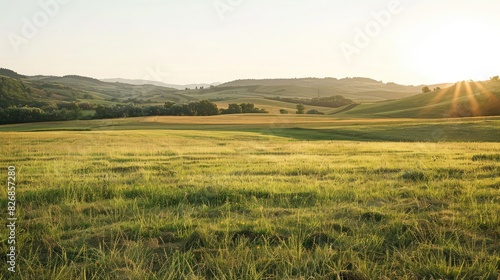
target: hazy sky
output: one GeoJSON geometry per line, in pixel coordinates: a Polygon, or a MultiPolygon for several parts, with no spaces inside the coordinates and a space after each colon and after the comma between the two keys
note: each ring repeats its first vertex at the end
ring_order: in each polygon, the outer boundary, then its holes
{"type": "Polygon", "coordinates": [[[57,75],[75,74],[100,78],[128,78],[158,80],[169,83],[221,82],[245,78],[346,77],[359,76],[407,84],[426,84],[470,79],[479,80],[500,74],[500,16],[500,1],[496,0],[265,0],[60,0],[22,1],[0,0],[0,66],[28,75],[42,74],[57,75]]]}

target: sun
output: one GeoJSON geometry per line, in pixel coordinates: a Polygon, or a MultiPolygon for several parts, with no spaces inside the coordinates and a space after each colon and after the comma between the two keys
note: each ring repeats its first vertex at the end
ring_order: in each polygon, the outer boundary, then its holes
{"type": "Polygon", "coordinates": [[[495,72],[499,64],[497,44],[495,37],[495,33],[492,28],[480,22],[454,22],[441,26],[430,33],[421,41],[421,45],[415,48],[414,64],[420,75],[431,81],[440,82],[453,82],[472,79],[477,80],[483,80],[488,78],[490,74],[495,72]]]}

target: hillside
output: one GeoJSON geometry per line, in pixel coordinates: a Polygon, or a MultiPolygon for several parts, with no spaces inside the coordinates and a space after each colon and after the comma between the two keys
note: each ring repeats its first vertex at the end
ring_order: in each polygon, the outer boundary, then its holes
{"type": "Polygon", "coordinates": [[[154,85],[164,87],[173,88],[179,90],[183,90],[187,88],[192,89],[203,87],[217,86],[221,83],[203,84],[204,83],[198,84],[187,84],[183,85],[177,84],[169,84],[157,81],[146,80],[140,79],[127,79],[117,78],[113,78],[111,79],[101,79],[101,81],[106,82],[117,83],[115,82],[134,85],[154,85]]]}
{"type": "Polygon", "coordinates": [[[264,97],[273,97],[280,96],[305,98],[322,97],[336,95],[340,95],[358,102],[370,102],[397,99],[412,96],[421,92],[421,86],[406,86],[393,83],[385,83],[367,78],[346,78],[342,79],[330,78],[318,79],[320,78],[304,78],[302,79],[277,79],[255,80],[239,80],[222,84],[218,88],[237,90],[246,89],[253,94],[264,97]]]}
{"type": "Polygon", "coordinates": [[[172,95],[178,90],[171,88],[149,85],[134,85],[119,83],[110,83],[91,78],[72,75],[68,75],[63,77],[43,76],[38,76],[30,77],[26,80],[34,87],[44,91],[49,95],[53,95],[55,99],[66,99],[66,101],[89,101],[94,100],[123,101],[129,99],[143,100],[154,99],[160,97],[164,99],[181,102],[191,100],[188,97],[172,95]]]}
{"type": "Polygon", "coordinates": [[[0,108],[4,107],[5,108],[11,106],[18,106],[31,105],[35,100],[30,95],[30,91],[27,87],[22,81],[15,79],[7,77],[1,76],[0,79],[0,108]]]}
{"type": "Polygon", "coordinates": [[[50,101],[61,102],[83,102],[106,105],[131,102],[138,103],[160,104],[168,101],[180,103],[206,99],[216,102],[227,102],[244,98],[260,99],[265,98],[313,98],[340,95],[358,102],[370,102],[397,99],[415,95],[420,91],[420,87],[398,85],[393,83],[384,83],[366,78],[351,78],[339,79],[331,78],[319,79],[315,78],[293,79],[247,80],[241,80],[225,83],[217,86],[197,84],[189,85],[170,85],[162,83],[152,84],[148,81],[138,80],[114,79],[108,80],[113,82],[103,81],[93,78],[71,75],[61,77],[40,75],[34,76],[25,76],[8,69],[0,69],[0,76],[16,79],[24,84],[29,93],[31,99],[46,102],[50,101]]]}
{"type": "Polygon", "coordinates": [[[8,77],[17,79],[26,78],[26,76],[21,75],[16,72],[9,69],[1,68],[0,69],[0,76],[8,77]]]}
{"type": "Polygon", "coordinates": [[[448,88],[393,101],[368,104],[363,104],[353,109],[340,114],[340,116],[373,117],[421,118],[437,118],[460,117],[485,116],[500,115],[500,82],[487,81],[489,82],[460,82],[448,88]]]}
{"type": "Polygon", "coordinates": [[[116,83],[105,82],[92,78],[73,75],[62,76],[64,77],[36,75],[38,76],[25,76],[8,69],[0,69],[0,76],[3,80],[0,86],[4,89],[0,98],[3,107],[17,104],[28,105],[34,102],[85,102],[95,104],[99,104],[138,103],[163,103],[167,101],[181,103],[198,100],[197,98],[184,95],[184,91],[180,91],[174,88],[170,88],[162,86],[148,85],[134,85],[115,82],[116,83]]]}
{"type": "MultiPolygon", "coordinates": [[[[167,86],[181,90],[183,94],[198,99],[209,99],[213,101],[223,101],[244,98],[274,98],[278,97],[293,98],[306,98],[325,97],[335,95],[340,95],[358,102],[372,102],[398,99],[415,95],[421,92],[422,86],[406,86],[393,83],[384,83],[366,78],[347,78],[343,79],[329,78],[320,79],[318,78],[303,78],[301,79],[238,80],[220,84],[203,84],[177,85],[141,80],[113,79],[106,79],[105,81],[118,82],[137,85],[150,84],[161,86],[167,86]]],[[[430,87],[446,87],[451,84],[440,84],[438,85],[430,85],[430,87]]]]}
{"type": "MultiPolygon", "coordinates": [[[[133,104],[140,106],[152,105],[161,106],[166,102],[181,104],[206,100],[214,101],[221,109],[232,103],[253,103],[256,107],[264,109],[273,114],[279,114],[282,109],[294,114],[298,103],[305,103],[306,111],[313,110],[340,118],[441,118],[500,115],[500,83],[491,81],[485,82],[461,82],[444,89],[422,94],[420,86],[406,86],[393,83],[383,83],[369,78],[347,78],[343,79],[325,78],[250,80],[239,80],[222,84],[218,86],[201,86],[197,89],[180,90],[173,88],[147,84],[135,85],[117,82],[104,82],[97,79],[75,75],[67,75],[62,77],[50,76],[25,76],[8,69],[0,69],[0,108],[31,106],[55,113],[49,119],[59,120],[71,109],[74,113],[73,119],[79,114],[85,118],[93,115],[98,104],[107,106],[133,104]],[[351,99],[356,103],[335,108],[307,105],[307,99],[328,97],[338,95],[351,99]],[[78,112],[78,106],[83,112],[78,112]]],[[[447,86],[447,84],[429,86],[430,88],[447,86]]]]}

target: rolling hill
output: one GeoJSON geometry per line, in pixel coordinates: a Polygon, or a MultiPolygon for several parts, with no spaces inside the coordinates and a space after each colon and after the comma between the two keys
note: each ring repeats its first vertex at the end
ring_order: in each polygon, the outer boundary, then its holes
{"type": "MultiPolygon", "coordinates": [[[[104,81],[117,81],[136,85],[143,84],[167,85],[179,89],[191,88],[182,92],[184,94],[199,99],[209,99],[215,101],[223,101],[244,98],[273,98],[277,97],[298,98],[308,98],[323,97],[335,95],[340,95],[358,102],[372,102],[398,99],[415,95],[421,92],[422,86],[406,86],[393,83],[385,83],[366,78],[346,78],[342,79],[330,78],[318,79],[320,78],[304,78],[300,79],[238,80],[217,85],[213,84],[173,85],[155,82],[141,80],[109,79],[104,81]]],[[[430,85],[431,88],[436,87],[447,87],[453,84],[440,84],[436,85],[430,85]]]]}
{"type": "Polygon", "coordinates": [[[182,103],[197,100],[195,97],[186,96],[177,89],[160,86],[150,85],[134,85],[115,82],[116,83],[105,82],[92,78],[73,75],[62,76],[64,77],[36,75],[38,76],[25,76],[8,69],[1,69],[0,72],[1,81],[0,88],[6,88],[2,94],[2,100],[20,100],[22,104],[26,105],[35,102],[84,102],[96,104],[115,104],[123,102],[146,103],[162,103],[168,101],[182,103]]]}
{"type": "Polygon", "coordinates": [[[369,102],[396,99],[415,95],[420,91],[420,87],[398,85],[393,83],[384,83],[365,78],[354,78],[338,79],[332,78],[318,79],[314,78],[300,79],[243,80],[233,81],[216,86],[212,84],[204,86],[200,84],[198,88],[186,90],[178,88],[188,86],[172,85],[166,88],[166,84],[160,83],[155,85],[148,81],[138,80],[114,79],[106,81],[75,75],[69,75],[61,77],[40,75],[34,76],[26,76],[11,70],[1,68],[0,73],[1,77],[17,80],[25,86],[24,98],[32,101],[83,102],[106,105],[131,102],[137,103],[160,104],[168,101],[180,103],[206,99],[216,102],[231,102],[231,100],[273,98],[277,97],[286,98],[304,98],[325,97],[335,95],[341,95],[358,102],[369,102]]]}
{"type": "MultiPolygon", "coordinates": [[[[337,118],[439,118],[500,115],[500,81],[476,82],[460,82],[443,89],[423,94],[420,86],[406,86],[393,83],[384,83],[366,78],[347,78],[343,79],[325,78],[250,80],[239,80],[218,85],[188,90],[183,90],[150,84],[136,85],[118,82],[105,82],[97,79],[75,75],[69,75],[61,77],[51,76],[27,76],[2,68],[0,72],[0,108],[19,107],[25,106],[39,108],[62,102],[102,105],[112,105],[134,103],[148,105],[152,104],[161,105],[166,102],[184,103],[203,100],[210,100],[222,108],[231,103],[253,103],[257,107],[265,109],[272,114],[279,114],[282,108],[293,114],[296,110],[297,98],[312,98],[339,95],[352,99],[357,103],[337,108],[331,108],[316,106],[306,106],[306,111],[314,109],[337,118]],[[288,98],[288,100],[270,100],[275,97],[288,98]]],[[[447,83],[428,87],[446,87],[447,83]]],[[[85,113],[91,115],[90,111],[85,113]]]]}
{"type": "MultiPolygon", "coordinates": [[[[322,97],[336,95],[340,95],[358,102],[371,102],[398,99],[415,95],[421,92],[421,86],[406,86],[393,83],[385,83],[367,78],[346,78],[342,79],[330,78],[318,79],[320,78],[304,78],[302,79],[279,79],[257,80],[239,80],[222,84],[217,88],[234,91],[244,89],[257,96],[264,97],[273,97],[280,96],[306,98],[322,97]]],[[[431,85],[430,87],[444,87],[449,86],[449,84],[431,85]]]]}
{"type": "Polygon", "coordinates": [[[174,84],[169,84],[157,81],[146,80],[138,79],[127,79],[117,78],[114,78],[110,79],[101,79],[101,81],[106,82],[117,83],[115,82],[134,85],[154,85],[164,87],[173,88],[179,90],[183,90],[187,88],[193,89],[203,87],[217,86],[221,83],[202,84],[204,83],[198,84],[188,84],[184,85],[174,84]]]}
{"type": "Polygon", "coordinates": [[[352,109],[339,114],[339,116],[372,117],[412,118],[437,118],[464,117],[483,116],[500,115],[500,82],[496,81],[488,81],[486,82],[460,82],[448,88],[397,100],[368,104],[363,104],[352,109]]]}

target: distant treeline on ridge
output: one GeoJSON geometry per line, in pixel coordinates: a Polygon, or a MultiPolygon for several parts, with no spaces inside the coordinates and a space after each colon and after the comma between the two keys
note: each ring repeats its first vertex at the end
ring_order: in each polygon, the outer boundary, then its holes
{"type": "Polygon", "coordinates": [[[303,98],[289,98],[277,97],[270,99],[280,101],[298,104],[302,104],[312,106],[316,106],[336,108],[356,103],[352,100],[340,95],[334,95],[329,97],[321,97],[309,99],[303,98]]]}

